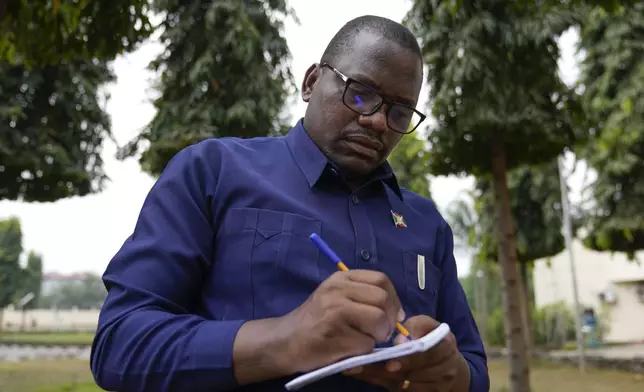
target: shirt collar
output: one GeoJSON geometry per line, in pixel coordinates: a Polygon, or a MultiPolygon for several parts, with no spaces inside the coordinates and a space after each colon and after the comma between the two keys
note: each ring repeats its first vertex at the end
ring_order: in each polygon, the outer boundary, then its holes
{"type": "MultiPolygon", "coordinates": [[[[327,169],[339,171],[338,167],[326,157],[315,143],[309,136],[303,125],[303,119],[300,119],[297,123],[288,133],[285,137],[287,144],[296,163],[306,178],[311,188],[315,186],[327,169]]],[[[403,198],[402,193],[393,170],[388,162],[385,161],[376,171],[371,181],[381,181],[391,188],[402,201],[403,198]]]]}

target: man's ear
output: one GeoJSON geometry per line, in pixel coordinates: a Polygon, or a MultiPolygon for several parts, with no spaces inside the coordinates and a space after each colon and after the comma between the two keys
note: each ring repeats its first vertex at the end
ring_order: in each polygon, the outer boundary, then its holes
{"type": "Polygon", "coordinates": [[[301,96],[304,102],[308,103],[312,95],[315,84],[319,80],[321,68],[318,63],[313,63],[307,70],[304,77],[301,88],[301,96]]]}

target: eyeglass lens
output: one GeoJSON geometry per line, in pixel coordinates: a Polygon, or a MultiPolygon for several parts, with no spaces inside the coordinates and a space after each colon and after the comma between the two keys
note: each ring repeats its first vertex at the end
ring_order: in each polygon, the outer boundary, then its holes
{"type": "MultiPolygon", "coordinates": [[[[373,114],[375,110],[382,102],[382,97],[370,88],[354,82],[349,84],[346,89],[343,99],[345,104],[358,113],[365,115],[373,114]]],[[[413,109],[394,103],[393,103],[389,109],[387,118],[389,127],[399,132],[406,133],[415,128],[422,118],[413,109]]]]}

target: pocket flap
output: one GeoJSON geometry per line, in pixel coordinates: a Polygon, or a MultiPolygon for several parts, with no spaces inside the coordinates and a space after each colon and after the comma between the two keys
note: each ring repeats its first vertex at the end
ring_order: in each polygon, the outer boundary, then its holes
{"type": "Polygon", "coordinates": [[[281,233],[281,231],[272,229],[268,229],[257,227],[256,230],[259,235],[265,240],[269,239],[280,233],[281,233]]]}

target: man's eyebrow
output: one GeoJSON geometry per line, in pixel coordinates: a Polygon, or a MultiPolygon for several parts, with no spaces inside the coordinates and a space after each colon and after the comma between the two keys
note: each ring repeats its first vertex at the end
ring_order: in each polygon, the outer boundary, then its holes
{"type": "Polygon", "coordinates": [[[381,91],[381,85],[372,79],[368,76],[362,73],[356,73],[352,75],[352,78],[374,89],[374,90],[381,91]]]}
{"type": "Polygon", "coordinates": [[[380,84],[375,81],[368,76],[362,73],[356,73],[350,76],[350,77],[364,84],[373,89],[380,94],[394,102],[403,104],[409,106],[413,108],[415,105],[415,100],[398,96],[389,96],[382,92],[382,88],[380,84]]]}

